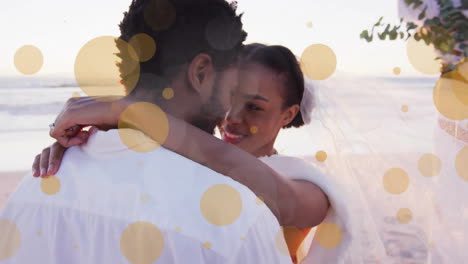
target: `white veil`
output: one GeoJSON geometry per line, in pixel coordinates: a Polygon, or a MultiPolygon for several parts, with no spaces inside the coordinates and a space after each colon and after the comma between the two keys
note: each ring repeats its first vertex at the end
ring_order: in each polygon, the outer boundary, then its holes
{"type": "MultiPolygon", "coordinates": [[[[354,235],[349,253],[342,263],[463,263],[467,255],[463,248],[468,241],[468,195],[468,175],[468,134],[467,119],[456,121],[450,120],[441,115],[434,103],[434,91],[438,78],[401,78],[396,76],[387,78],[371,78],[342,75],[336,75],[325,81],[307,81],[304,105],[300,106],[305,120],[310,116],[310,123],[302,129],[308,133],[308,142],[302,144],[327,153],[327,161],[321,162],[314,156],[308,158],[331,177],[338,178],[348,190],[347,197],[343,197],[355,213],[345,221],[354,221],[354,235]],[[444,126],[444,122],[455,125],[452,134],[444,126]]],[[[306,259],[302,263],[315,263],[306,259]]]]}
{"type": "MultiPolygon", "coordinates": [[[[337,212],[340,224],[352,238],[345,257],[334,259],[334,263],[399,263],[405,259],[404,254],[410,255],[407,260],[412,260],[416,263],[429,263],[417,261],[427,260],[429,239],[419,226],[428,226],[429,222],[417,223],[414,218],[409,224],[401,224],[396,217],[399,208],[411,208],[414,215],[430,205],[419,202],[418,198],[425,197],[430,193],[421,184],[421,190],[416,193],[408,191],[406,195],[396,195],[386,192],[381,180],[388,169],[407,166],[412,177],[416,177],[413,166],[407,162],[410,158],[417,163],[417,155],[410,155],[410,146],[398,146],[404,142],[398,142],[398,134],[394,136],[392,130],[404,126],[408,129],[397,101],[392,99],[385,91],[396,91],[392,87],[377,85],[380,80],[364,79],[348,76],[333,77],[325,81],[314,81],[308,80],[304,98],[307,104],[301,105],[301,112],[305,121],[310,118],[310,124],[294,132],[298,133],[306,131],[308,138],[305,144],[317,151],[325,151],[328,159],[321,163],[314,155],[307,158],[323,170],[327,176],[336,179],[344,189],[343,194],[331,194],[339,197],[350,208],[350,213],[343,217],[342,212],[337,212]]],[[[313,263],[321,248],[314,250],[313,245],[303,263],[313,263]]],[[[402,128],[401,131],[408,141],[414,138],[415,134],[402,128]]],[[[286,143],[282,151],[288,153],[288,148],[286,143]]],[[[337,222],[326,218],[324,222],[337,222]]],[[[322,247],[321,251],[331,251],[322,247]]],[[[310,237],[308,243],[312,242],[310,237]]]]}
{"type": "MultiPolygon", "coordinates": [[[[326,173],[327,177],[333,177],[340,185],[342,194],[332,194],[342,200],[342,204],[348,208],[348,213],[343,217],[343,210],[337,209],[335,216],[327,217],[324,222],[339,222],[343,229],[343,236],[342,243],[346,242],[346,232],[349,237],[348,248],[342,253],[337,249],[332,252],[330,248],[325,250],[318,245],[314,250],[314,242],[303,263],[315,263],[320,259],[315,257],[327,251],[335,255],[342,254],[341,258],[332,258],[335,263],[387,263],[384,241],[379,231],[378,221],[374,217],[372,211],[372,205],[369,201],[369,193],[364,192],[365,188],[358,179],[363,176],[353,165],[357,162],[363,162],[353,160],[355,154],[362,153],[363,143],[359,144],[355,134],[350,134],[352,124],[348,124],[350,114],[347,110],[346,102],[339,99],[351,99],[347,93],[352,91],[342,91],[343,85],[335,84],[334,80],[326,81],[313,81],[307,78],[303,101],[301,105],[301,112],[304,120],[307,125],[305,128],[313,138],[319,134],[320,150],[327,153],[327,158],[324,162],[316,161],[315,163],[326,173]],[[341,93],[344,97],[334,93],[341,93]]],[[[322,260],[331,260],[328,256],[322,260]]]]}
{"type": "MultiPolygon", "coordinates": [[[[339,263],[465,263],[468,256],[465,248],[468,243],[468,138],[468,60],[463,67],[459,67],[458,73],[466,78],[464,82],[433,76],[419,78],[389,77],[365,77],[342,74],[335,74],[327,80],[319,81],[307,80],[301,112],[308,126],[286,133],[288,138],[294,138],[294,133],[307,134],[307,138],[299,144],[315,151],[327,152],[326,161],[321,161],[315,156],[309,154],[307,158],[325,171],[328,176],[337,178],[352,191],[346,201],[355,213],[351,218],[358,218],[355,224],[357,231],[347,257],[339,263]]],[[[402,17],[417,24],[422,24],[417,18],[420,11],[406,8],[405,1],[401,0],[399,10],[402,17]]],[[[426,17],[438,16],[438,7],[435,0],[422,1],[428,5],[426,17]]],[[[299,155],[288,146],[295,145],[288,141],[280,150],[291,155],[299,155]]],[[[306,258],[303,263],[317,263],[306,258]]],[[[460,1],[454,0],[455,6],[460,6],[460,1]]]]}

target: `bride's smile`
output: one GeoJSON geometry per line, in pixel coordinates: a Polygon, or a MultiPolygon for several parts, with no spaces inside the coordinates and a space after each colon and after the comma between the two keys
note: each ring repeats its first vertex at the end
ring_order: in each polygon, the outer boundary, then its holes
{"type": "Polygon", "coordinates": [[[252,61],[248,61],[240,63],[239,78],[239,89],[231,95],[231,106],[219,128],[221,136],[223,140],[240,148],[258,157],[271,155],[274,151],[274,144],[277,136],[281,128],[288,126],[298,114],[299,108],[297,104],[291,102],[291,98],[296,97],[295,89],[291,89],[291,74],[281,69],[276,69],[272,67],[268,67],[260,62],[252,61]]]}

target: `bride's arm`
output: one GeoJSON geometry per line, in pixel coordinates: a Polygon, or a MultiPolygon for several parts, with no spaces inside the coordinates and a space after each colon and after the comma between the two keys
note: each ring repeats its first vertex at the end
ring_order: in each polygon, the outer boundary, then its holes
{"type": "MultiPolygon", "coordinates": [[[[250,154],[219,139],[177,118],[167,115],[169,123],[169,131],[168,136],[164,142],[160,142],[164,147],[231,178],[243,184],[249,188],[265,202],[283,226],[294,226],[300,228],[312,227],[320,223],[324,218],[329,206],[327,197],[321,189],[314,184],[306,181],[291,180],[281,176],[266,164],[250,154]]],[[[51,130],[50,135],[58,140],[61,146],[67,147],[85,142],[87,138],[80,137],[79,128],[70,135],[70,128],[82,127],[90,125],[100,128],[107,128],[116,127],[121,113],[126,107],[131,104],[133,100],[118,100],[114,107],[108,102],[100,102],[91,98],[70,99],[55,122],[55,128],[51,130]]],[[[62,156],[40,157],[36,164],[56,164],[52,171],[57,171],[62,156]]],[[[128,120],[124,120],[135,128],[144,132],[145,128],[128,120]]],[[[146,131],[150,137],[153,133],[146,131]]]]}
{"type": "Polygon", "coordinates": [[[291,180],[284,177],[254,156],[215,137],[181,120],[168,115],[169,125],[169,134],[163,146],[175,152],[231,178],[243,184],[252,190],[257,196],[262,198],[283,226],[294,226],[300,228],[312,227],[320,223],[324,218],[329,206],[327,197],[319,187],[309,181],[291,180]]]}

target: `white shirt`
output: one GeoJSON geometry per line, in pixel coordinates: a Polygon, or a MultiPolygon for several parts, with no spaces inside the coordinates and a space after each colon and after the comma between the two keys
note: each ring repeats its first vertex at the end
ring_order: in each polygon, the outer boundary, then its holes
{"type": "Polygon", "coordinates": [[[277,245],[284,246],[284,237],[278,236],[280,225],[265,204],[258,204],[255,195],[245,186],[162,147],[147,153],[139,153],[127,148],[120,139],[117,130],[94,133],[85,145],[68,149],[56,177],[60,184],[59,190],[53,179],[43,180],[27,176],[10,199],[4,211],[0,216],[0,264],[21,263],[67,264],[140,263],[292,263],[289,255],[281,252],[277,245]],[[131,240],[133,227],[139,227],[143,230],[135,240],[131,240]],[[216,203],[227,198],[226,206],[216,207],[216,203]],[[44,193],[58,191],[55,195],[44,193]]]}

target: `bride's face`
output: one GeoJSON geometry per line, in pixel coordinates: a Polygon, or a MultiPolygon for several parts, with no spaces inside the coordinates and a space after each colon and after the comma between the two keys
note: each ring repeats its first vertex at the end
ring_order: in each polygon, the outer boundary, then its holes
{"type": "Polygon", "coordinates": [[[284,83],[281,76],[266,67],[256,63],[250,63],[240,68],[239,77],[239,89],[232,94],[231,107],[224,120],[219,127],[220,132],[223,140],[239,147],[257,157],[271,154],[275,140],[280,129],[291,121],[291,109],[284,109],[283,104],[283,99],[285,90],[284,83]]]}

